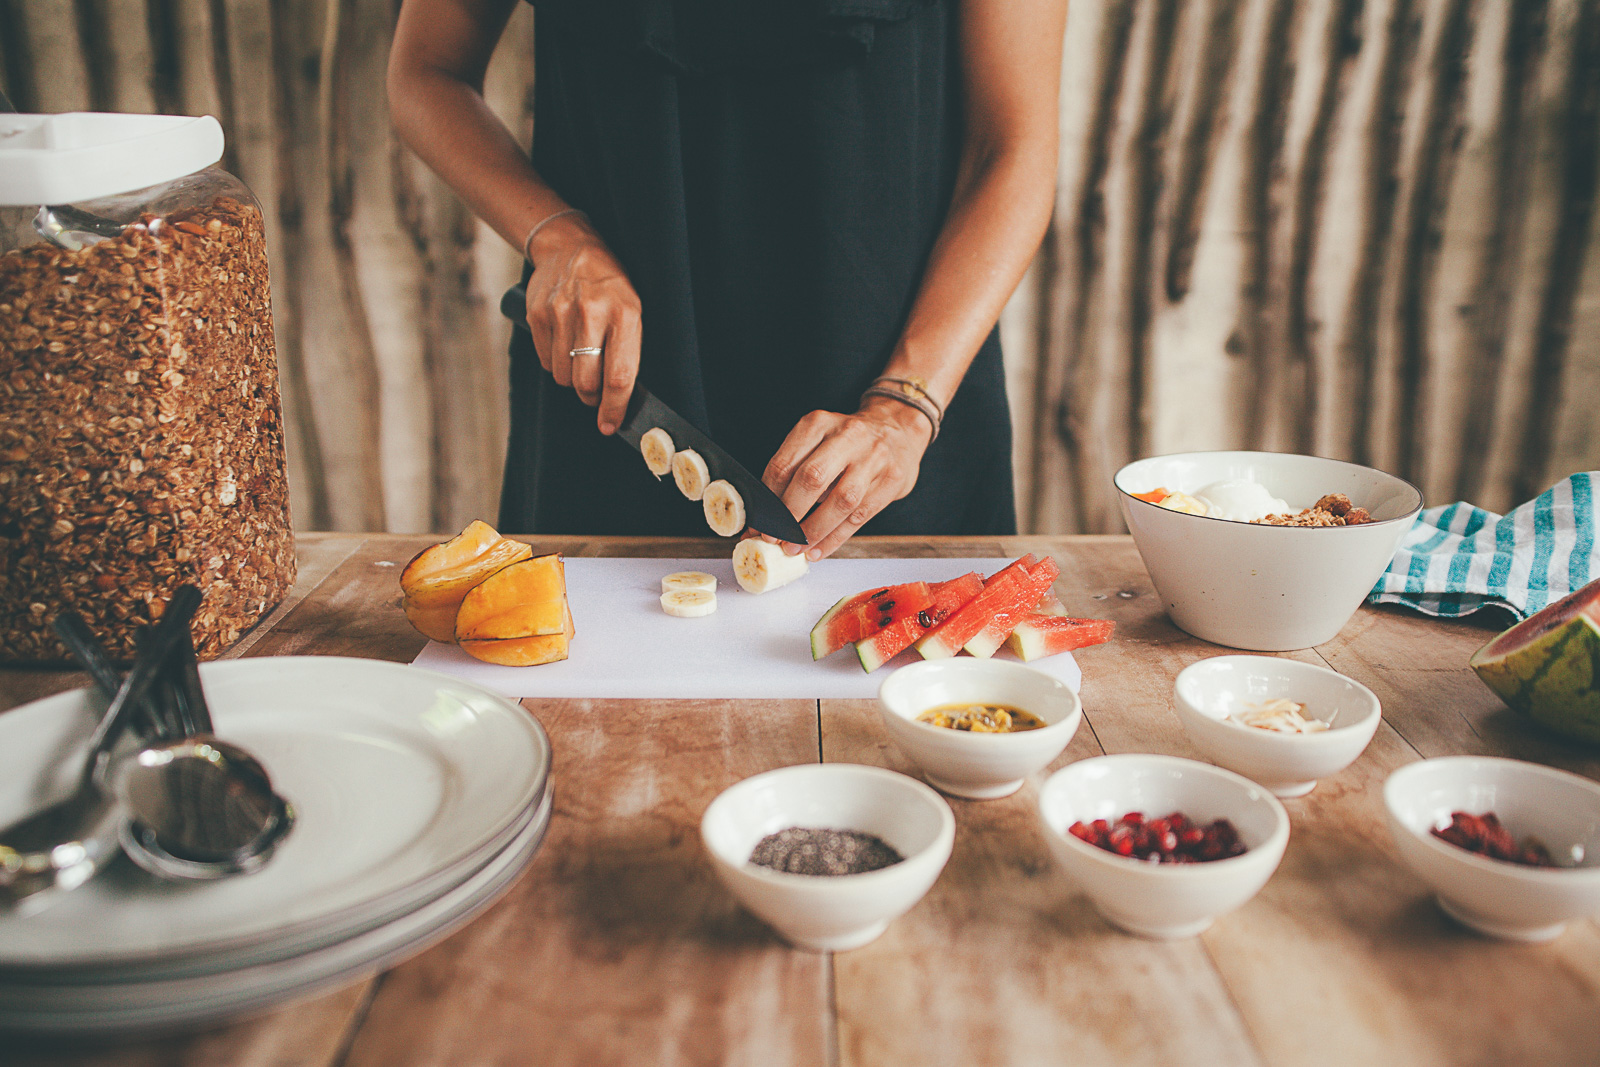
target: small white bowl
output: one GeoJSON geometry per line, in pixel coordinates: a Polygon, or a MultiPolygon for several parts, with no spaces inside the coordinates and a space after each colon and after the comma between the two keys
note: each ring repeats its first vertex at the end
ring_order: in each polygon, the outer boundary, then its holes
{"type": "Polygon", "coordinates": [[[1192,760],[1152,754],[1123,754],[1080,760],[1053,774],[1041,791],[1039,807],[1046,838],[1063,869],[1108,921],[1130,932],[1150,938],[1167,939],[1194,936],[1210,926],[1215,917],[1236,910],[1256,894],[1278,866],[1289,837],[1289,818],[1282,804],[1264,788],[1232,772],[1192,760]],[[1190,864],[1159,864],[1119,856],[1076,838],[1067,829],[1075,822],[1114,821],[1134,810],[1153,818],[1180,812],[1192,821],[1207,823],[1222,817],[1231,821],[1248,851],[1233,858],[1190,864]]]}
{"type": "Polygon", "coordinates": [[[1262,452],[1218,451],[1152,457],[1126,465],[1114,476],[1122,512],[1154,585],[1175,625],[1192,635],[1225,646],[1260,651],[1304,649],[1331,640],[1349,620],[1388,565],[1422,505],[1422,493],[1404,480],[1368,467],[1320,457],[1262,452]],[[1377,521],[1357,526],[1322,528],[1268,526],[1181,513],[1131,496],[1161,487],[1191,494],[1216,480],[1250,478],[1299,511],[1329,493],[1344,493],[1377,521]]]}
{"type": "Polygon", "coordinates": [[[1237,655],[1214,657],[1191,665],[1178,674],[1174,687],[1175,709],[1190,738],[1208,759],[1266,786],[1279,798],[1304,796],[1315,787],[1317,779],[1336,773],[1354,762],[1369,744],[1381,719],[1380,702],[1367,687],[1324,667],[1271,657],[1237,655]],[[1283,697],[1305,705],[1305,716],[1331,723],[1328,731],[1308,734],[1279,733],[1231,722],[1228,717],[1248,706],[1283,697]]]}
{"type": "Polygon", "coordinates": [[[1600,784],[1574,774],[1519,760],[1464,756],[1422,760],[1392,772],[1383,788],[1389,826],[1404,863],[1434,891],[1442,910],[1465,925],[1489,936],[1520,941],[1544,941],[1558,936],[1567,922],[1600,913],[1600,784]],[[1543,870],[1484,857],[1432,836],[1431,829],[1448,827],[1455,810],[1477,815],[1493,812],[1517,841],[1536,836],[1560,863],[1569,862],[1575,846],[1583,850],[1577,866],[1543,870]]]}
{"type": "Polygon", "coordinates": [[[992,799],[1014,794],[1027,776],[1045,767],[1065,749],[1082,720],[1082,706],[1076,693],[1061,680],[1017,662],[961,657],[915,663],[894,671],[879,688],[879,709],[885,727],[902,751],[921,768],[931,784],[948,794],[973,799],[992,799]],[[1041,728],[1013,733],[972,733],[914,721],[921,713],[950,703],[1004,704],[1030,712],[1048,724],[1041,728]]]}
{"type": "Polygon", "coordinates": [[[954,839],[954,817],[946,801],[922,782],[883,768],[849,764],[809,764],[782,768],[745,779],[721,793],[706,810],[701,823],[702,840],[720,879],[742,904],[798,947],[822,951],[835,951],[861,947],[879,936],[891,921],[911,908],[932,886],[949,857],[954,839]],[[749,863],[749,856],[764,837],[790,827],[849,830],[873,834],[897,850],[905,859],[887,868],[855,875],[817,876],[784,873],[749,863]]]}

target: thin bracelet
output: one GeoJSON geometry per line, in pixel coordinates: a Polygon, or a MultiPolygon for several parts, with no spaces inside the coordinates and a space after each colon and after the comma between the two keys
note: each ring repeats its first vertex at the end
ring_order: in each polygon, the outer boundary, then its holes
{"type": "Polygon", "coordinates": [[[895,400],[918,411],[929,421],[932,431],[929,442],[930,446],[936,440],[940,430],[941,416],[937,411],[935,403],[929,398],[916,396],[906,392],[883,386],[873,385],[862,394],[863,401],[869,397],[882,397],[895,400]]]}
{"type": "Polygon", "coordinates": [[[908,396],[915,395],[931,405],[941,421],[944,413],[943,406],[929,393],[923,380],[915,377],[909,378],[903,378],[887,376],[881,376],[870,383],[874,388],[890,384],[898,387],[898,391],[908,396]]]}
{"type": "Polygon", "coordinates": [[[574,215],[581,216],[586,223],[590,223],[589,217],[582,210],[574,208],[567,208],[550,214],[535,224],[528,233],[522,245],[523,258],[532,263],[530,252],[531,243],[540,230],[549,223],[562,217],[574,215]]]}

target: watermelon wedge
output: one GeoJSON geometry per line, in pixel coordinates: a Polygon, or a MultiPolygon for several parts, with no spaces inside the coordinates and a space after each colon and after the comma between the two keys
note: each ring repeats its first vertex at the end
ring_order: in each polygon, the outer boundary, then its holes
{"type": "Polygon", "coordinates": [[[934,603],[927,582],[918,581],[890,587],[883,587],[843,598],[832,606],[813,627],[810,638],[813,658],[818,660],[840,649],[870,636],[890,625],[923,612],[934,603]]]}
{"type": "Polygon", "coordinates": [[[913,617],[903,619],[857,642],[855,646],[863,669],[871,673],[908,647],[917,639],[979,595],[984,589],[983,579],[976,571],[929,587],[933,605],[913,617]]]}
{"type": "Polygon", "coordinates": [[[1595,580],[1502,633],[1472,656],[1469,663],[1483,682],[1514,710],[1537,721],[1551,729],[1591,743],[1600,743],[1600,579],[1595,580]]]}
{"type": "Polygon", "coordinates": [[[1049,593],[1051,586],[1060,573],[1059,565],[1047,555],[1029,570],[1020,591],[1023,600],[1016,608],[997,612],[963,647],[968,654],[980,658],[990,658],[1003,644],[1016,625],[1035,608],[1041,597],[1049,593]]]}
{"type": "Polygon", "coordinates": [[[1086,619],[1034,613],[1027,616],[1018,623],[1006,639],[1007,647],[1024,662],[1107,641],[1111,636],[1115,623],[1110,620],[1086,619]]]}
{"type": "Polygon", "coordinates": [[[1039,593],[1025,582],[1030,570],[1038,561],[1030,554],[1013,562],[986,581],[982,592],[975,598],[915,642],[915,646],[924,659],[945,658],[956,655],[997,612],[1012,611],[1037,601],[1039,593]]]}

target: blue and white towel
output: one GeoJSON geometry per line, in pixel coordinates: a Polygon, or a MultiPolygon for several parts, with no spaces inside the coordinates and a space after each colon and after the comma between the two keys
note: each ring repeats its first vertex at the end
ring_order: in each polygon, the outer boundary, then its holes
{"type": "Polygon", "coordinates": [[[1423,510],[1367,600],[1372,603],[1401,603],[1430,615],[1451,617],[1470,614],[1490,605],[1506,608],[1522,619],[1600,576],[1600,556],[1595,539],[1600,513],[1595,494],[1600,470],[1574,474],[1503,517],[1463,502],[1423,510]]]}

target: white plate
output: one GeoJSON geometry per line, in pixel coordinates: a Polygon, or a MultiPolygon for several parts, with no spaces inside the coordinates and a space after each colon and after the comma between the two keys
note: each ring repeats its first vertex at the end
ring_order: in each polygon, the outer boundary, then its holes
{"type": "MultiPolygon", "coordinates": [[[[440,886],[539,801],[551,769],[549,741],[531,714],[491,692],[448,676],[390,662],[329,657],[268,658],[205,664],[201,675],[219,734],[258,754],[298,813],[297,825],[269,864],[257,874],[211,883],[161,883],[122,863],[33,915],[0,914],[0,967],[87,968],[125,966],[194,953],[223,951],[321,927],[334,931],[359,929],[422,885],[440,886]]],[[[80,734],[97,704],[80,689],[0,714],[0,825],[24,813],[40,798],[39,781],[58,779],[49,761],[63,754],[62,719],[74,721],[80,734]]]]}
{"type": "Polygon", "coordinates": [[[103,1037],[178,1030],[263,1012],[285,1002],[340,985],[421,952],[481,914],[512,886],[535,854],[548,827],[552,805],[548,792],[530,823],[487,866],[450,892],[402,917],[360,935],[294,958],[204,977],[83,987],[21,988],[0,991],[0,1032],[103,1037]]]}
{"type": "MultiPolygon", "coordinates": [[[[552,785],[547,786],[536,807],[527,810],[469,861],[387,897],[382,902],[360,909],[359,917],[343,924],[309,923],[266,939],[240,945],[183,954],[173,953],[124,965],[93,967],[0,967],[0,1008],[11,1003],[17,988],[38,989],[147,983],[214,975],[266,964],[317,951],[404,917],[475,878],[525,834],[531,823],[546,817],[552,785]]],[[[117,862],[131,866],[132,861],[122,858],[117,862]]]]}

